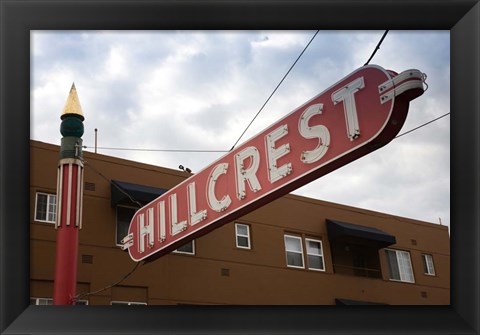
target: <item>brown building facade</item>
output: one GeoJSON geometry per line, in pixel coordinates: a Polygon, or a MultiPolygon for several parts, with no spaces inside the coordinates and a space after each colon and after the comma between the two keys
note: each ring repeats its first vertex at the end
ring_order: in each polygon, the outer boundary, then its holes
{"type": "MultiPolygon", "coordinates": [[[[119,241],[125,236],[131,218],[136,209],[152,200],[188,177],[189,173],[149,165],[84,151],[85,164],[83,209],[78,260],[78,303],[91,305],[130,304],[299,304],[330,305],[339,304],[450,305],[450,241],[447,227],[434,224],[293,195],[284,196],[242,217],[184,245],[176,251],[151,262],[134,263],[126,252],[121,250],[119,241]]],[[[59,146],[31,141],[30,218],[30,294],[32,304],[51,304],[55,266],[56,238],[55,224],[57,171],[59,146]]]]}

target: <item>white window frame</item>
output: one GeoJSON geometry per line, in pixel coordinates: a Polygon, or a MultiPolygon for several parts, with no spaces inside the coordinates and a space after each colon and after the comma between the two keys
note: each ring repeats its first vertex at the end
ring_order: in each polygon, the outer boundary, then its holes
{"type": "MultiPolygon", "coordinates": [[[[34,305],[53,305],[53,299],[51,298],[40,298],[30,297],[31,305],[34,300],[34,305]],[[40,301],[48,302],[45,304],[39,304],[40,301]]],[[[89,305],[88,300],[77,300],[76,303],[76,305],[89,305]],[[80,303],[80,304],[77,303],[81,302],[80,303]]]]}
{"type": "Polygon", "coordinates": [[[118,227],[118,208],[120,207],[124,208],[131,209],[135,210],[135,212],[139,209],[137,208],[132,206],[118,205],[115,208],[115,245],[118,246],[122,246],[122,244],[117,243],[118,227]]]}
{"type": "Polygon", "coordinates": [[[286,234],[284,236],[285,254],[287,267],[291,268],[304,269],[305,267],[305,262],[304,258],[303,247],[302,238],[298,236],[286,234]],[[292,265],[288,264],[288,253],[294,253],[298,254],[299,252],[295,250],[288,250],[287,247],[287,238],[291,238],[300,241],[300,253],[302,257],[302,266],[300,266],[292,265]]]}
{"type": "Polygon", "coordinates": [[[56,223],[57,207],[56,194],[49,193],[43,192],[36,192],[35,200],[35,204],[34,221],[39,222],[44,222],[54,224],[56,223]],[[39,195],[43,195],[47,196],[46,220],[37,217],[38,203],[38,197],[39,195]],[[50,211],[50,200],[53,196],[54,198],[55,207],[53,212],[50,211]],[[53,222],[52,220],[48,220],[49,215],[53,215],[54,217],[53,222]]]}
{"type": "Polygon", "coordinates": [[[129,305],[127,306],[136,305],[147,305],[147,303],[145,302],[140,302],[122,301],[112,301],[111,300],[110,305],[129,305]]]}
{"type": "Polygon", "coordinates": [[[250,229],[250,227],[248,224],[236,223],[235,224],[235,234],[236,246],[237,248],[246,249],[251,249],[250,229]],[[248,246],[243,246],[239,245],[238,241],[238,237],[242,237],[247,238],[248,246]],[[245,226],[247,229],[247,235],[241,234],[240,235],[237,229],[238,226],[245,226]]]}
{"type": "Polygon", "coordinates": [[[30,300],[32,303],[33,301],[35,302],[34,305],[43,305],[41,306],[48,305],[53,305],[53,299],[51,298],[39,298],[31,297],[30,300]],[[41,304],[40,303],[40,302],[46,302],[41,304]]]}
{"type": "MultiPolygon", "coordinates": [[[[415,283],[413,268],[411,261],[410,251],[391,249],[383,249],[386,251],[395,252],[398,268],[400,279],[388,278],[392,281],[411,283],[415,283]],[[409,277],[406,271],[408,271],[411,275],[411,280],[407,277],[409,277]],[[409,256],[406,258],[402,256],[409,256]]],[[[389,262],[389,258],[387,256],[387,262],[389,262]]],[[[389,271],[389,277],[391,277],[390,270],[389,271]]],[[[388,264],[389,267],[393,265],[388,264]]]]}
{"type": "Polygon", "coordinates": [[[195,255],[195,240],[191,240],[190,242],[183,244],[185,245],[189,243],[192,243],[192,252],[181,251],[181,250],[176,249],[173,251],[171,252],[178,254],[195,255]]]}
{"type": "Polygon", "coordinates": [[[423,263],[426,267],[427,268],[427,272],[426,273],[424,269],[424,274],[427,275],[431,276],[435,276],[435,269],[433,260],[433,256],[430,254],[422,254],[422,259],[423,263]]]}
{"type": "Polygon", "coordinates": [[[321,240],[310,238],[305,238],[306,251],[307,257],[307,265],[309,270],[325,272],[325,262],[323,252],[323,244],[321,240]],[[308,262],[308,256],[311,256],[320,257],[322,261],[322,269],[312,268],[308,262]],[[309,241],[314,242],[318,242],[320,245],[320,254],[317,254],[309,253],[308,248],[308,243],[309,241]]]}
{"type": "Polygon", "coordinates": [[[75,305],[89,305],[88,300],[76,300],[75,305]]]}

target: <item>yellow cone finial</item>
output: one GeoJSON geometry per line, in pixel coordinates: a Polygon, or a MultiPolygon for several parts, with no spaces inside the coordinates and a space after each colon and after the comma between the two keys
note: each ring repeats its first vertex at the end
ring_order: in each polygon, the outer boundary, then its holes
{"type": "Polygon", "coordinates": [[[74,83],[73,83],[68,97],[62,113],[61,118],[62,119],[68,115],[75,116],[79,117],[83,122],[84,118],[82,110],[74,83]]]}

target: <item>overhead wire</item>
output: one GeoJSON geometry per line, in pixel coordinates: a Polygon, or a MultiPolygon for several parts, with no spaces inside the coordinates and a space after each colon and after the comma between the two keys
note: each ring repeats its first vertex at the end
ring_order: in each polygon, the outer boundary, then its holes
{"type": "Polygon", "coordinates": [[[103,174],[96,169],[93,165],[86,161],[85,162],[85,166],[91,169],[107,181],[112,185],[118,190],[125,195],[131,200],[131,202],[136,204],[140,207],[139,208],[143,207],[143,205],[119,186],[112,180],[103,175],[103,174]]]}
{"type": "Polygon", "coordinates": [[[382,43],[384,39],[389,31],[390,30],[386,30],[378,43],[370,57],[364,65],[365,66],[369,64],[369,63],[373,58],[376,53],[380,48],[380,46],[382,43]]]}
{"type": "MultiPolygon", "coordinates": [[[[139,266],[145,262],[138,262],[132,270],[123,276],[115,282],[95,291],[85,293],[77,294],[72,300],[77,301],[90,295],[93,295],[108,289],[119,284],[125,280],[135,272],[139,266]]],[[[108,178],[100,172],[89,162],[85,161],[85,166],[92,170],[107,181],[130,199],[132,203],[136,203],[140,208],[144,206],[127,192],[120,187],[112,180],[108,178]]]]}
{"type": "MultiPolygon", "coordinates": [[[[131,151],[136,151],[157,152],[175,152],[196,153],[225,153],[229,151],[227,150],[206,150],[184,149],[157,149],[135,148],[129,148],[109,147],[96,147],[98,149],[107,150],[131,151]]],[[[83,146],[83,148],[96,148],[94,147],[88,146],[83,146]]]]}
{"type": "Polygon", "coordinates": [[[259,110],[240,136],[234,144],[230,150],[231,151],[233,150],[240,140],[244,135],[254,121],[275,93],[279,87],[283,82],[293,68],[309,46],[312,42],[319,32],[319,30],[317,30],[313,36],[302,51],[295,61],[286,73],[278,84],[273,91],[259,110]]]}
{"type": "Polygon", "coordinates": [[[450,114],[450,112],[448,112],[432,120],[425,123],[410,130],[406,131],[405,132],[398,135],[393,139],[398,138],[412,132],[421,128],[438,120],[450,114]]]}
{"type": "MultiPolygon", "coordinates": [[[[170,149],[158,149],[136,148],[103,147],[95,147],[95,148],[105,150],[139,151],[150,152],[167,152],[190,153],[226,153],[232,151],[249,128],[275,93],[309,46],[315,38],[319,32],[319,30],[317,30],[305,47],[270,95],[234,144],[230,150],[210,150],[170,149]]],[[[389,31],[390,30],[385,30],[385,31],[377,44],[371,55],[364,66],[368,65],[379,49],[389,31]]],[[[446,114],[427,122],[417,127],[396,136],[395,138],[398,138],[434,122],[450,114],[451,113],[446,113],[446,114]]],[[[83,146],[83,148],[94,148],[89,146],[83,146]]]]}
{"type": "Polygon", "coordinates": [[[97,294],[110,288],[119,284],[125,280],[130,276],[137,270],[139,266],[144,264],[144,262],[137,262],[135,266],[134,266],[132,270],[115,282],[104,287],[98,290],[79,294],[74,297],[74,301],[76,301],[81,300],[81,299],[91,295],[97,294]]]}
{"type": "MultiPolygon", "coordinates": [[[[100,149],[122,150],[127,150],[136,151],[136,150],[149,152],[147,151],[164,151],[184,153],[189,153],[193,151],[189,150],[173,150],[151,149],[145,149],[123,148],[112,148],[104,147],[100,149]]],[[[447,113],[442,115],[438,117],[416,127],[396,136],[395,138],[398,138],[423,127],[436,121],[450,114],[450,112],[447,113]]],[[[216,151],[206,150],[196,150],[193,152],[200,153],[209,153],[213,152],[226,153],[230,151],[228,150],[220,150],[216,151]]],[[[84,146],[84,148],[90,148],[92,147],[84,146]]],[[[124,191],[119,189],[119,190],[123,192],[124,191]]],[[[135,203],[136,201],[131,200],[135,203]]],[[[103,176],[102,174],[102,177],[107,178],[103,176]]]]}

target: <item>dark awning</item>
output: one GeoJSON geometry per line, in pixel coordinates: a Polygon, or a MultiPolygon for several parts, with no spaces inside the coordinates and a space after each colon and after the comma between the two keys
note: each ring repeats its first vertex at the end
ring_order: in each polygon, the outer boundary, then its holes
{"type": "Polygon", "coordinates": [[[346,299],[342,299],[336,298],[335,301],[336,305],[387,305],[383,303],[377,303],[364,301],[352,300],[346,299]]]}
{"type": "Polygon", "coordinates": [[[116,180],[111,180],[111,206],[114,207],[120,204],[127,205],[133,205],[138,206],[137,201],[143,206],[152,201],[167,191],[168,190],[164,189],[148,186],[123,182],[116,180]]]}
{"type": "Polygon", "coordinates": [[[327,229],[330,241],[341,240],[347,238],[361,240],[366,240],[374,242],[377,244],[378,248],[382,248],[396,243],[396,237],[376,228],[369,227],[327,219],[326,221],[327,225],[327,229]]]}

